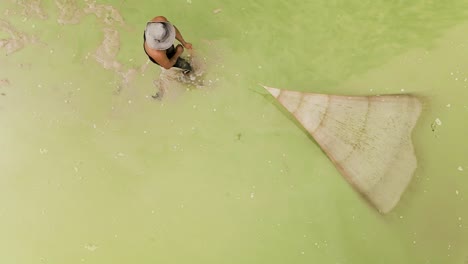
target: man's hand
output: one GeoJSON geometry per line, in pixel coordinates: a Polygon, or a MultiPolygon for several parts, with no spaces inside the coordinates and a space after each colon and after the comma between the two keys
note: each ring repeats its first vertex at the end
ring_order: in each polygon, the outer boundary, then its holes
{"type": "Polygon", "coordinates": [[[184,44],[184,47],[188,49],[192,49],[192,44],[187,42],[184,44]]]}

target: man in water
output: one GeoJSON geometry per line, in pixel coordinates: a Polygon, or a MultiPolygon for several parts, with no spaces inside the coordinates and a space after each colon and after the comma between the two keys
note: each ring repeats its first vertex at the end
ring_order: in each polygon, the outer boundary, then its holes
{"type": "Polygon", "coordinates": [[[182,69],[185,74],[189,73],[192,69],[191,65],[184,59],[179,56],[184,52],[184,47],[188,49],[192,49],[192,44],[185,41],[178,29],[174,26],[163,16],[157,16],[147,23],[144,35],[144,49],[149,58],[152,62],[161,66],[166,69],[174,67],[182,69]],[[173,43],[176,38],[181,43],[174,47],[173,43]]]}

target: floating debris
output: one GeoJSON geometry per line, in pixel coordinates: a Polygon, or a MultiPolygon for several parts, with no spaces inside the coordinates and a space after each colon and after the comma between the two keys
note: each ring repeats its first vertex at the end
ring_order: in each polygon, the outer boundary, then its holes
{"type": "Polygon", "coordinates": [[[10,81],[7,79],[0,79],[0,87],[3,86],[9,86],[10,85],[10,81]]]}
{"type": "Polygon", "coordinates": [[[457,168],[459,171],[463,171],[464,170],[462,166],[460,166],[457,168]]]}
{"type": "Polygon", "coordinates": [[[431,125],[431,128],[434,133],[435,131],[437,127],[437,126],[441,126],[442,125],[442,121],[438,118],[437,117],[431,125]]]}
{"type": "Polygon", "coordinates": [[[97,250],[98,246],[93,244],[87,244],[83,247],[89,251],[93,252],[97,250]]]}
{"type": "Polygon", "coordinates": [[[220,8],[216,8],[218,9],[214,9],[213,12],[212,10],[213,14],[217,14],[221,12],[223,10],[220,8]]]}

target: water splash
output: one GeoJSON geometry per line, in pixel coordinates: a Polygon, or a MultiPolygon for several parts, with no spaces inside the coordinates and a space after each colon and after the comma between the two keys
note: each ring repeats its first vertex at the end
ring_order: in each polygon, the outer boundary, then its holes
{"type": "Polygon", "coordinates": [[[22,9],[21,14],[26,17],[25,18],[37,17],[40,19],[45,20],[49,17],[48,16],[45,11],[41,8],[41,0],[16,0],[15,3],[21,7],[22,7],[22,9]]]}
{"type": "Polygon", "coordinates": [[[87,14],[93,14],[102,22],[107,25],[112,26],[118,25],[122,26],[125,24],[122,16],[118,10],[112,6],[110,5],[96,4],[96,1],[93,1],[85,0],[87,7],[83,9],[84,13],[87,14]]]}
{"type": "Polygon", "coordinates": [[[0,48],[4,48],[6,51],[6,55],[9,55],[24,48],[28,44],[33,43],[37,43],[38,39],[34,36],[30,36],[18,30],[7,21],[0,18],[0,31],[5,32],[10,35],[10,38],[6,38],[0,39],[0,48]]]}
{"type": "Polygon", "coordinates": [[[62,25],[69,24],[78,24],[84,14],[82,10],[78,7],[76,0],[55,0],[56,5],[59,10],[59,15],[57,19],[57,22],[62,25]]]}

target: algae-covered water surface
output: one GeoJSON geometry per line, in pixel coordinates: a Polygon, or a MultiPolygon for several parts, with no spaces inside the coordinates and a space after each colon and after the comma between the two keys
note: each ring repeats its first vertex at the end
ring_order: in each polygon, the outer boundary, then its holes
{"type": "Polygon", "coordinates": [[[176,0],[172,1],[4,0],[0,7],[0,263],[28,264],[33,263],[337,263],[468,263],[468,35],[468,2],[462,0],[434,1],[259,1],[176,0]],[[351,95],[414,94],[423,100],[423,110],[412,136],[418,163],[413,179],[396,207],[389,214],[380,214],[349,185],[319,147],[259,84],[306,92],[351,95]],[[193,44],[192,60],[197,70],[190,77],[163,71],[149,61],[143,50],[143,32],[146,22],[158,15],[164,15],[178,27],[185,39],[193,44]],[[163,98],[157,101],[152,97],[160,87],[168,88],[163,98]]]}

